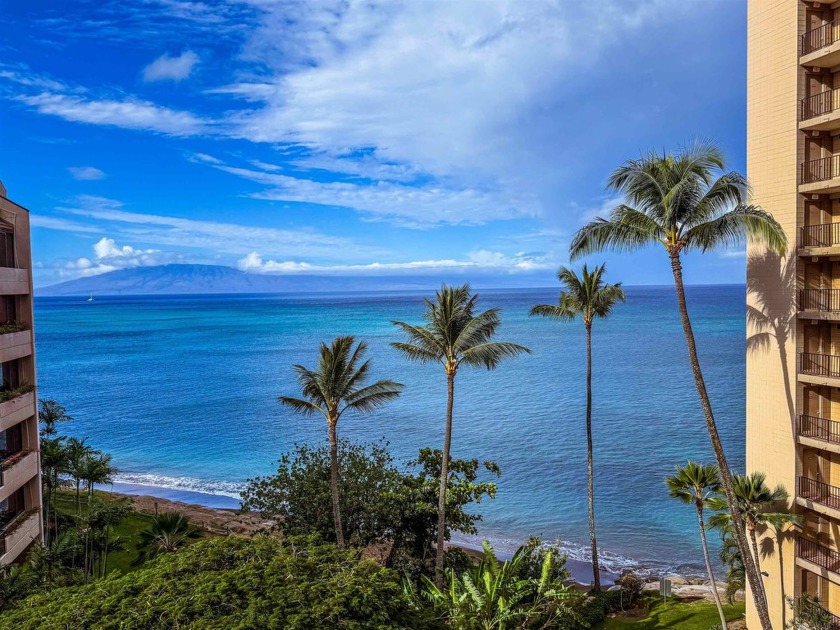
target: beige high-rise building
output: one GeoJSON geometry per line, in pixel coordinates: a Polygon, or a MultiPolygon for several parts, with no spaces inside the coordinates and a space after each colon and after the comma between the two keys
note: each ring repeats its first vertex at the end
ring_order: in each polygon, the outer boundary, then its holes
{"type": "MultiPolygon", "coordinates": [[[[784,599],[815,594],[840,625],[840,3],[793,0],[748,0],[748,48],[747,175],[753,187],[753,201],[772,213],[785,229],[790,245],[788,258],[781,260],[759,249],[748,249],[747,470],[766,472],[770,484],[783,484],[803,524],[780,535],[771,529],[760,533],[761,564],[773,628],[783,628],[792,615],[784,599]]],[[[758,619],[748,597],[748,628],[761,628],[758,619]]]]}
{"type": "Polygon", "coordinates": [[[0,507],[0,565],[6,565],[21,559],[22,555],[42,534],[41,496],[37,402],[35,390],[35,366],[29,212],[6,197],[6,190],[0,182],[0,379],[0,507]]]}

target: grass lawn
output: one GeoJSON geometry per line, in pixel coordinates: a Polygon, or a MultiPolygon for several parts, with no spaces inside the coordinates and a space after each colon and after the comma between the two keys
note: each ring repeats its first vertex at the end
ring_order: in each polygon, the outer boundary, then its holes
{"type": "MultiPolygon", "coordinates": [[[[648,596],[650,611],[647,617],[643,619],[631,620],[616,618],[608,619],[594,627],[595,630],[640,630],[670,628],[678,628],[682,630],[707,630],[720,622],[716,607],[712,602],[700,601],[684,603],[672,598],[665,604],[659,596],[648,596]]],[[[739,602],[733,605],[725,605],[725,614],[728,621],[738,620],[743,616],[745,609],[744,604],[739,602]]]]}
{"type": "MultiPolygon", "coordinates": [[[[115,532],[124,540],[125,551],[117,552],[109,554],[108,563],[108,573],[117,570],[123,573],[127,573],[139,568],[130,565],[138,556],[136,549],[139,540],[138,533],[151,525],[153,521],[153,516],[133,511],[120,525],[115,528],[115,532]]],[[[56,504],[59,510],[71,514],[75,514],[75,492],[63,490],[58,492],[56,504]]],[[[86,497],[82,496],[82,511],[86,510],[86,497]]],[[[104,499],[108,493],[98,492],[104,499]]]]}

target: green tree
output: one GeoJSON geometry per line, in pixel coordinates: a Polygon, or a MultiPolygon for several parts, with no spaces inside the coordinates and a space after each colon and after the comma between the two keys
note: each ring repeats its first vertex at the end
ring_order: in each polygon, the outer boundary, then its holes
{"type": "Polygon", "coordinates": [[[46,544],[50,544],[54,531],[58,528],[56,511],[54,507],[56,493],[60,484],[60,476],[69,471],[68,452],[63,437],[49,437],[43,436],[40,442],[40,460],[42,472],[42,478],[44,501],[44,521],[45,525],[44,532],[46,544]]]}
{"type": "Polygon", "coordinates": [[[721,628],[726,628],[726,620],[710,558],[706,536],[706,530],[704,518],[704,510],[720,488],[720,475],[717,466],[700,464],[690,461],[683,467],[677,467],[675,475],[667,477],[665,481],[671,496],[687,504],[693,504],[697,513],[701,540],[707,573],[710,579],[714,598],[721,621],[721,628]]]}
{"type": "Polygon", "coordinates": [[[441,588],[426,578],[425,596],[437,607],[442,609],[448,627],[454,630],[505,630],[517,628],[538,628],[561,627],[561,622],[575,621],[577,617],[572,605],[580,596],[561,579],[553,576],[554,562],[553,552],[544,553],[538,575],[529,575],[526,571],[529,555],[525,548],[518,549],[510,560],[500,563],[489,543],[485,542],[483,559],[472,568],[460,574],[453,570],[447,570],[448,588],[441,588]]]}
{"type": "MultiPolygon", "coordinates": [[[[785,253],[787,242],[783,229],[769,213],[747,202],[748,186],[744,177],[734,172],[725,172],[725,161],[719,148],[711,143],[698,142],[673,154],[648,153],[617,168],[609,177],[609,189],[624,196],[626,202],[616,207],[607,219],[597,218],[580,229],[573,238],[570,249],[572,259],[603,250],[630,251],[657,244],[664,248],[669,258],[676,288],[677,300],[692,371],[721,478],[723,490],[736,523],[735,536],[744,556],[748,556],[749,548],[743,528],[743,520],[734,491],[731,474],[720,438],[701,368],[685,296],[681,256],[692,251],[704,252],[721,247],[741,243],[745,236],[781,254],[785,253]]],[[[759,572],[754,565],[746,562],[746,572],[762,627],[766,630],[772,628],[759,572]]]]}
{"type": "MultiPolygon", "coordinates": [[[[32,596],[0,614],[0,630],[80,630],[88,628],[119,628],[123,630],[170,628],[217,630],[256,628],[263,630],[306,630],[326,628],[333,630],[430,630],[440,627],[402,586],[400,574],[362,557],[359,550],[342,550],[331,544],[317,544],[301,539],[281,540],[271,536],[240,537],[228,536],[204,540],[173,554],[165,554],[128,575],[117,576],[70,588],[56,588],[46,593],[32,596]]],[[[0,577],[0,599],[4,587],[0,577]]]]}
{"type": "Polygon", "coordinates": [[[94,487],[97,483],[102,485],[112,483],[113,477],[117,470],[112,464],[112,455],[95,451],[82,460],[82,464],[78,472],[81,480],[85,484],[89,499],[93,494],[94,487]]]}
{"type": "MultiPolygon", "coordinates": [[[[372,543],[390,543],[390,552],[384,560],[387,566],[398,566],[413,575],[426,572],[433,564],[437,517],[437,489],[442,459],[440,450],[424,449],[403,468],[396,465],[385,443],[355,444],[343,440],[340,444],[339,457],[341,507],[348,543],[357,546],[366,546],[372,543]]],[[[316,534],[329,541],[334,535],[331,513],[325,509],[331,492],[329,479],[330,457],[328,445],[315,448],[305,445],[296,445],[294,451],[282,455],[275,475],[250,479],[242,495],[243,509],[258,511],[264,516],[275,520],[279,529],[287,536],[316,534]]],[[[496,483],[478,479],[482,467],[495,477],[501,473],[493,462],[452,459],[450,465],[446,513],[447,539],[453,529],[475,535],[481,516],[466,511],[470,505],[495,496],[496,483]]]]}
{"type": "Polygon", "coordinates": [[[147,528],[138,532],[138,556],[134,563],[141,564],[148,559],[164,553],[174,553],[192,541],[201,537],[201,533],[191,525],[188,518],[175,512],[165,512],[156,516],[152,524],[147,528]]]}
{"type": "Polygon", "coordinates": [[[537,315],[563,321],[572,321],[578,318],[583,322],[586,334],[586,354],[587,376],[586,415],[588,504],[589,516],[589,528],[594,591],[601,590],[595,523],[592,421],[592,326],[595,319],[608,317],[617,303],[625,300],[625,295],[620,283],[608,284],[604,282],[605,264],[595,268],[590,272],[584,263],[581,277],[569,268],[561,267],[557,275],[563,288],[557,305],[543,304],[532,307],[530,315],[537,315]]]}
{"type": "Polygon", "coordinates": [[[435,567],[439,587],[443,584],[443,567],[445,552],[446,525],[445,520],[448,471],[450,461],[455,377],[462,366],[482,367],[492,371],[506,358],[529,352],[527,348],[513,343],[493,341],[500,323],[500,309],[492,308],[477,314],[478,294],[472,294],[468,283],[458,287],[443,286],[436,293],[434,301],[425,298],[424,325],[413,325],[398,321],[392,323],[405,333],[408,342],[395,342],[390,344],[408,359],[423,364],[441,364],[447,379],[447,400],[446,421],[441,474],[439,481],[437,539],[435,567]]]}
{"type": "Polygon", "coordinates": [[[79,439],[75,437],[68,438],[65,448],[66,450],[66,471],[71,477],[73,481],[75,489],[75,496],[76,512],[77,516],[81,515],[80,489],[82,484],[85,467],[88,460],[95,452],[93,448],[87,444],[87,438],[79,439]]]}
{"type": "Polygon", "coordinates": [[[61,422],[73,421],[73,419],[66,411],[65,407],[61,406],[55,399],[40,399],[39,417],[39,421],[41,425],[41,437],[51,437],[57,434],[57,424],[61,422]]]}
{"type": "Polygon", "coordinates": [[[363,359],[368,346],[363,342],[359,342],[354,349],[355,338],[351,336],[335,338],[329,347],[323,341],[320,346],[320,358],[317,368],[311,370],[301,365],[294,366],[303,398],[282,396],[278,398],[279,402],[304,415],[320,413],[327,419],[330,444],[330,470],[332,507],[336,540],[339,547],[345,547],[345,539],[340,509],[337,424],[344,413],[350,411],[369,413],[398,397],[404,387],[400,384],[389,380],[381,380],[369,385],[364,385],[369,375],[371,361],[363,359]]]}
{"type": "MultiPolygon", "coordinates": [[[[743,516],[746,531],[749,537],[752,552],[741,558],[752,558],[753,567],[760,573],[761,569],[757,530],[762,527],[772,527],[780,529],[800,521],[796,515],[787,512],[788,493],[783,486],[779,485],[771,489],[766,483],[766,474],[762,472],[754,472],[747,475],[736,474],[733,480],[733,485],[738,504],[739,511],[743,516]]],[[[737,527],[734,521],[728,501],[721,497],[709,501],[709,507],[719,511],[709,519],[710,525],[722,529],[731,523],[733,528],[737,527]]],[[[750,567],[750,562],[745,562],[746,567],[750,567]]],[[[764,588],[763,580],[761,584],[762,592],[764,588]]]]}

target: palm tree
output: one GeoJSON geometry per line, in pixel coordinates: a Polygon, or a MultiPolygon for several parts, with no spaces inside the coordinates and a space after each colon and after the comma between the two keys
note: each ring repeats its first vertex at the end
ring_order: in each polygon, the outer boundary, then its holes
{"type": "Polygon", "coordinates": [[[41,436],[54,436],[57,432],[57,422],[73,421],[72,417],[66,413],[66,409],[53,399],[40,399],[39,420],[42,426],[41,431],[41,436]]]}
{"type": "Polygon", "coordinates": [[[461,366],[485,367],[488,371],[495,369],[504,358],[530,352],[527,348],[513,343],[492,341],[500,324],[500,310],[494,307],[476,315],[479,298],[477,294],[472,294],[468,283],[458,287],[443,286],[436,293],[434,302],[425,298],[425,325],[412,325],[398,321],[391,322],[406,334],[408,342],[395,342],[390,344],[407,358],[422,364],[439,363],[444,369],[447,379],[447,403],[446,422],[439,491],[436,556],[435,560],[436,582],[439,587],[443,587],[443,566],[444,558],[446,497],[449,469],[454,399],[454,383],[456,374],[461,366]]]}
{"type": "Polygon", "coordinates": [[[112,483],[114,474],[117,472],[112,463],[112,455],[95,452],[87,456],[83,461],[79,471],[80,479],[84,482],[88,495],[88,502],[93,493],[94,485],[99,484],[108,484],[112,483]]]}
{"type": "Polygon", "coordinates": [[[201,537],[201,532],[192,526],[188,518],[174,512],[164,512],[155,517],[153,523],[147,528],[138,533],[139,538],[138,549],[139,553],[133,564],[138,565],[150,558],[163,553],[174,553],[190,541],[201,537]]]}
{"type": "Polygon", "coordinates": [[[677,467],[675,475],[666,478],[666,483],[671,496],[680,500],[687,504],[694,504],[697,514],[706,569],[709,576],[715,601],[721,621],[721,628],[726,628],[727,624],[710,559],[706,535],[706,531],[703,513],[705,508],[720,488],[720,476],[718,467],[713,465],[704,465],[690,461],[683,467],[677,467]]]}
{"type": "MultiPolygon", "coordinates": [[[[45,544],[49,545],[51,541],[50,514],[55,512],[54,504],[60,476],[68,470],[68,464],[67,449],[64,443],[64,437],[51,438],[46,436],[41,438],[40,449],[40,459],[42,470],[42,477],[44,500],[45,544]]],[[[55,523],[56,534],[58,527],[55,523]]]]}
{"type": "MultiPolygon", "coordinates": [[[[723,490],[736,523],[735,536],[744,557],[750,550],[743,529],[743,520],[733,488],[732,475],[726,460],[702,372],[686,301],[683,281],[681,255],[693,251],[704,252],[727,245],[740,244],[746,235],[755,243],[765,245],[781,255],[786,251],[787,240],[784,231],[771,215],[759,207],[747,204],[748,186],[744,177],[734,172],[724,172],[725,162],[720,148],[710,143],[698,142],[671,155],[651,153],[627,162],[612,173],[609,179],[609,188],[623,195],[627,203],[617,206],[607,219],[597,218],[580,229],[571,241],[571,259],[602,250],[631,251],[653,244],[662,245],[668,255],[674,279],[678,305],[696,387],[720,473],[723,490]]],[[[762,627],[766,630],[772,628],[758,570],[746,562],[746,572],[762,627]]]]}
{"type": "MultiPolygon", "coordinates": [[[[786,508],[789,496],[784,487],[780,485],[772,489],[766,485],[766,474],[762,472],[754,472],[748,475],[735,475],[733,483],[740,513],[743,515],[746,531],[749,537],[752,553],[745,554],[744,558],[752,557],[755,570],[761,574],[760,552],[757,537],[757,530],[761,527],[772,527],[778,531],[789,525],[799,524],[799,519],[796,515],[780,510],[780,505],[786,508]]],[[[720,511],[709,519],[709,525],[723,529],[732,521],[731,510],[726,512],[727,503],[722,498],[708,502],[710,507],[720,511]]],[[[745,567],[750,567],[750,562],[745,562],[745,567]]],[[[762,581],[761,588],[765,589],[762,581]]]]}
{"type": "Polygon", "coordinates": [[[329,433],[332,503],[337,546],[344,548],[345,542],[340,510],[337,424],[342,415],[348,410],[363,413],[369,413],[398,397],[402,390],[403,385],[386,379],[364,386],[370,372],[370,360],[362,361],[368,346],[360,341],[353,350],[355,340],[353,336],[342,336],[333,340],[330,346],[322,342],[320,346],[320,360],[316,369],[311,370],[299,365],[294,366],[303,398],[282,396],[278,398],[279,402],[304,415],[310,415],[319,412],[327,419],[329,433]]]}
{"type": "Polygon", "coordinates": [[[75,494],[76,510],[77,516],[81,514],[81,509],[80,490],[84,473],[84,469],[87,459],[94,453],[94,449],[86,444],[88,438],[79,439],[72,436],[67,442],[66,448],[67,460],[67,471],[73,479],[75,490],[75,494]]]}
{"type": "Polygon", "coordinates": [[[597,550],[595,523],[592,424],[592,355],[591,332],[594,319],[608,317],[616,303],[625,300],[625,295],[620,283],[608,284],[603,281],[605,266],[596,267],[590,272],[584,263],[581,277],[569,268],[561,267],[557,275],[563,288],[557,305],[535,305],[530,311],[530,315],[538,315],[564,321],[569,321],[579,318],[583,321],[586,332],[587,364],[587,391],[586,414],[589,527],[594,583],[594,590],[600,591],[600,575],[597,550]]]}

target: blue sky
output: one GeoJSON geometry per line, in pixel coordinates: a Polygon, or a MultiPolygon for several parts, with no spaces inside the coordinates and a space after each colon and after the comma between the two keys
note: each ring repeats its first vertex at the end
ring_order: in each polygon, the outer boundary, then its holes
{"type": "MultiPolygon", "coordinates": [[[[611,169],[649,148],[674,148],[698,135],[718,140],[736,170],[745,169],[745,3],[739,0],[642,0],[446,2],[283,2],[272,0],[169,0],[33,2],[6,1],[0,22],[5,37],[0,44],[0,175],[12,199],[31,209],[37,285],[123,268],[177,262],[226,264],[256,273],[411,274],[515,277],[524,285],[551,285],[574,231],[588,218],[609,210],[616,201],[603,188],[611,169]]],[[[652,249],[630,256],[603,255],[612,279],[631,284],[670,283],[670,270],[663,252],[652,249]]],[[[690,257],[686,264],[688,282],[742,282],[744,254],[733,251],[690,257]]]]}

